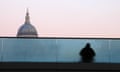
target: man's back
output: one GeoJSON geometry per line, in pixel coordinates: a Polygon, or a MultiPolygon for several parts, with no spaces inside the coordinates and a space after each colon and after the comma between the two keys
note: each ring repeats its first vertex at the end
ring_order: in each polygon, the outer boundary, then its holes
{"type": "Polygon", "coordinates": [[[87,58],[87,56],[91,57],[95,56],[95,53],[92,48],[83,48],[83,49],[80,53],[81,56],[86,56],[87,58]]]}

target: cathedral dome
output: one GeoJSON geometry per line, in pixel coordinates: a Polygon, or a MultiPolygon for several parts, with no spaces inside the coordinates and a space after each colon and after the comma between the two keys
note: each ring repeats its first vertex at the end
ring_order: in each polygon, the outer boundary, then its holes
{"type": "Polygon", "coordinates": [[[17,37],[37,37],[37,30],[36,29],[30,22],[28,10],[27,11],[25,19],[25,23],[19,28],[17,35],[17,37]]]}
{"type": "Polygon", "coordinates": [[[17,36],[20,37],[37,37],[37,32],[34,26],[30,24],[23,24],[18,31],[18,32],[17,36]]]}

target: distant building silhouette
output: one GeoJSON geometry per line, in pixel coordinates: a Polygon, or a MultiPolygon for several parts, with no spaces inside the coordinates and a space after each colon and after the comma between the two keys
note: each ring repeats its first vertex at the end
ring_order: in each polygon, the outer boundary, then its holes
{"type": "Polygon", "coordinates": [[[96,55],[93,49],[91,48],[90,43],[87,43],[85,47],[85,48],[82,49],[79,54],[80,54],[81,58],[82,58],[82,62],[93,62],[94,60],[94,56],[96,55]]]}
{"type": "Polygon", "coordinates": [[[17,37],[38,37],[37,31],[35,27],[30,23],[30,19],[28,9],[27,10],[25,20],[25,22],[19,29],[17,33],[17,37]]]}

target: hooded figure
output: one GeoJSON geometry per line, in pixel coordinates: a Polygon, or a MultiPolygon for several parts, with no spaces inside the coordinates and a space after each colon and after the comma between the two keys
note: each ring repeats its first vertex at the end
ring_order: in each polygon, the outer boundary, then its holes
{"type": "Polygon", "coordinates": [[[80,55],[82,58],[82,62],[93,62],[95,54],[94,50],[91,48],[90,43],[87,43],[85,47],[85,48],[82,49],[80,53],[80,55]]]}

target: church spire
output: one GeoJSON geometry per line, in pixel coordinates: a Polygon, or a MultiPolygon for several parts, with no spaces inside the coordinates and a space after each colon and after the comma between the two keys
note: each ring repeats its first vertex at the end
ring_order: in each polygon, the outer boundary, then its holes
{"type": "Polygon", "coordinates": [[[30,20],[29,11],[27,7],[25,19],[25,24],[30,24],[30,20]]]}

